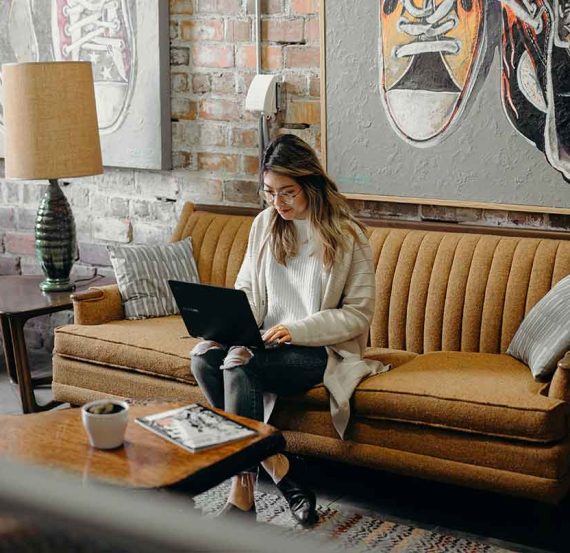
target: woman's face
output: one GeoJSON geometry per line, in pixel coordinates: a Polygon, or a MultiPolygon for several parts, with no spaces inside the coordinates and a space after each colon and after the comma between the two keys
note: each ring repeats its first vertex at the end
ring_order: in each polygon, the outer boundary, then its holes
{"type": "Polygon", "coordinates": [[[293,178],[286,176],[277,174],[267,170],[264,175],[264,184],[263,189],[267,201],[274,206],[281,217],[286,220],[301,219],[305,219],[308,214],[308,204],[306,196],[303,190],[293,178]]]}

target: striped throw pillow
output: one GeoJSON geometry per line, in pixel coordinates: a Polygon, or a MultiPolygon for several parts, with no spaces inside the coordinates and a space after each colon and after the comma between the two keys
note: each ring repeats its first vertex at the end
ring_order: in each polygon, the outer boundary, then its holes
{"type": "Polygon", "coordinates": [[[543,380],[554,372],[558,362],[570,348],[570,275],[560,281],[534,306],[524,319],[507,349],[507,353],[528,365],[535,379],[543,380]]]}
{"type": "Polygon", "coordinates": [[[153,317],[172,315],[179,312],[168,285],[168,280],[176,280],[188,282],[199,282],[198,272],[193,256],[191,239],[190,238],[177,242],[164,245],[132,245],[108,246],[110,258],[124,305],[126,319],[143,319],[153,317]]]}

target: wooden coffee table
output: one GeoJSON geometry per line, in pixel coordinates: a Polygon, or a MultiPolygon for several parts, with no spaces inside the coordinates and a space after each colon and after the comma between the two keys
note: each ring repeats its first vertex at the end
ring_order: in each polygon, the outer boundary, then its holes
{"type": "Polygon", "coordinates": [[[134,418],[183,406],[185,403],[154,403],[149,405],[132,405],[129,410],[129,418],[124,447],[107,451],[90,448],[81,420],[80,408],[65,409],[26,415],[0,415],[0,455],[79,474],[85,479],[103,481],[131,488],[145,489],[160,488],[171,488],[190,493],[199,493],[212,487],[238,472],[254,466],[264,459],[282,450],[285,442],[281,432],[271,426],[239,416],[223,414],[258,431],[257,436],[191,453],[134,423],[134,418]]]}

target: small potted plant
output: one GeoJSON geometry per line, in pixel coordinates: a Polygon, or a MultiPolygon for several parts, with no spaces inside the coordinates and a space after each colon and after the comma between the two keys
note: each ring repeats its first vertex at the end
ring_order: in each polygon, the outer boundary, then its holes
{"type": "Polygon", "coordinates": [[[89,439],[90,446],[100,449],[113,449],[121,446],[124,441],[124,437],[128,420],[128,404],[124,401],[112,399],[94,400],[82,406],[81,412],[83,424],[89,439]]]}

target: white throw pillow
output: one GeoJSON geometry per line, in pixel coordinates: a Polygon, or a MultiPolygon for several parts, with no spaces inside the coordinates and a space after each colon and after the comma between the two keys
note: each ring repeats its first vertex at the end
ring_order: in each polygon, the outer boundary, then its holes
{"type": "Polygon", "coordinates": [[[164,245],[130,245],[108,246],[110,258],[121,295],[123,301],[126,319],[143,319],[153,317],[172,315],[179,312],[168,285],[168,280],[177,280],[187,282],[199,282],[198,272],[193,255],[191,239],[187,238],[181,241],[164,245]]]}
{"type": "Polygon", "coordinates": [[[506,352],[529,366],[535,379],[543,380],[554,372],[558,362],[570,348],[570,275],[560,281],[534,306],[524,319],[512,340],[506,352]]]}

